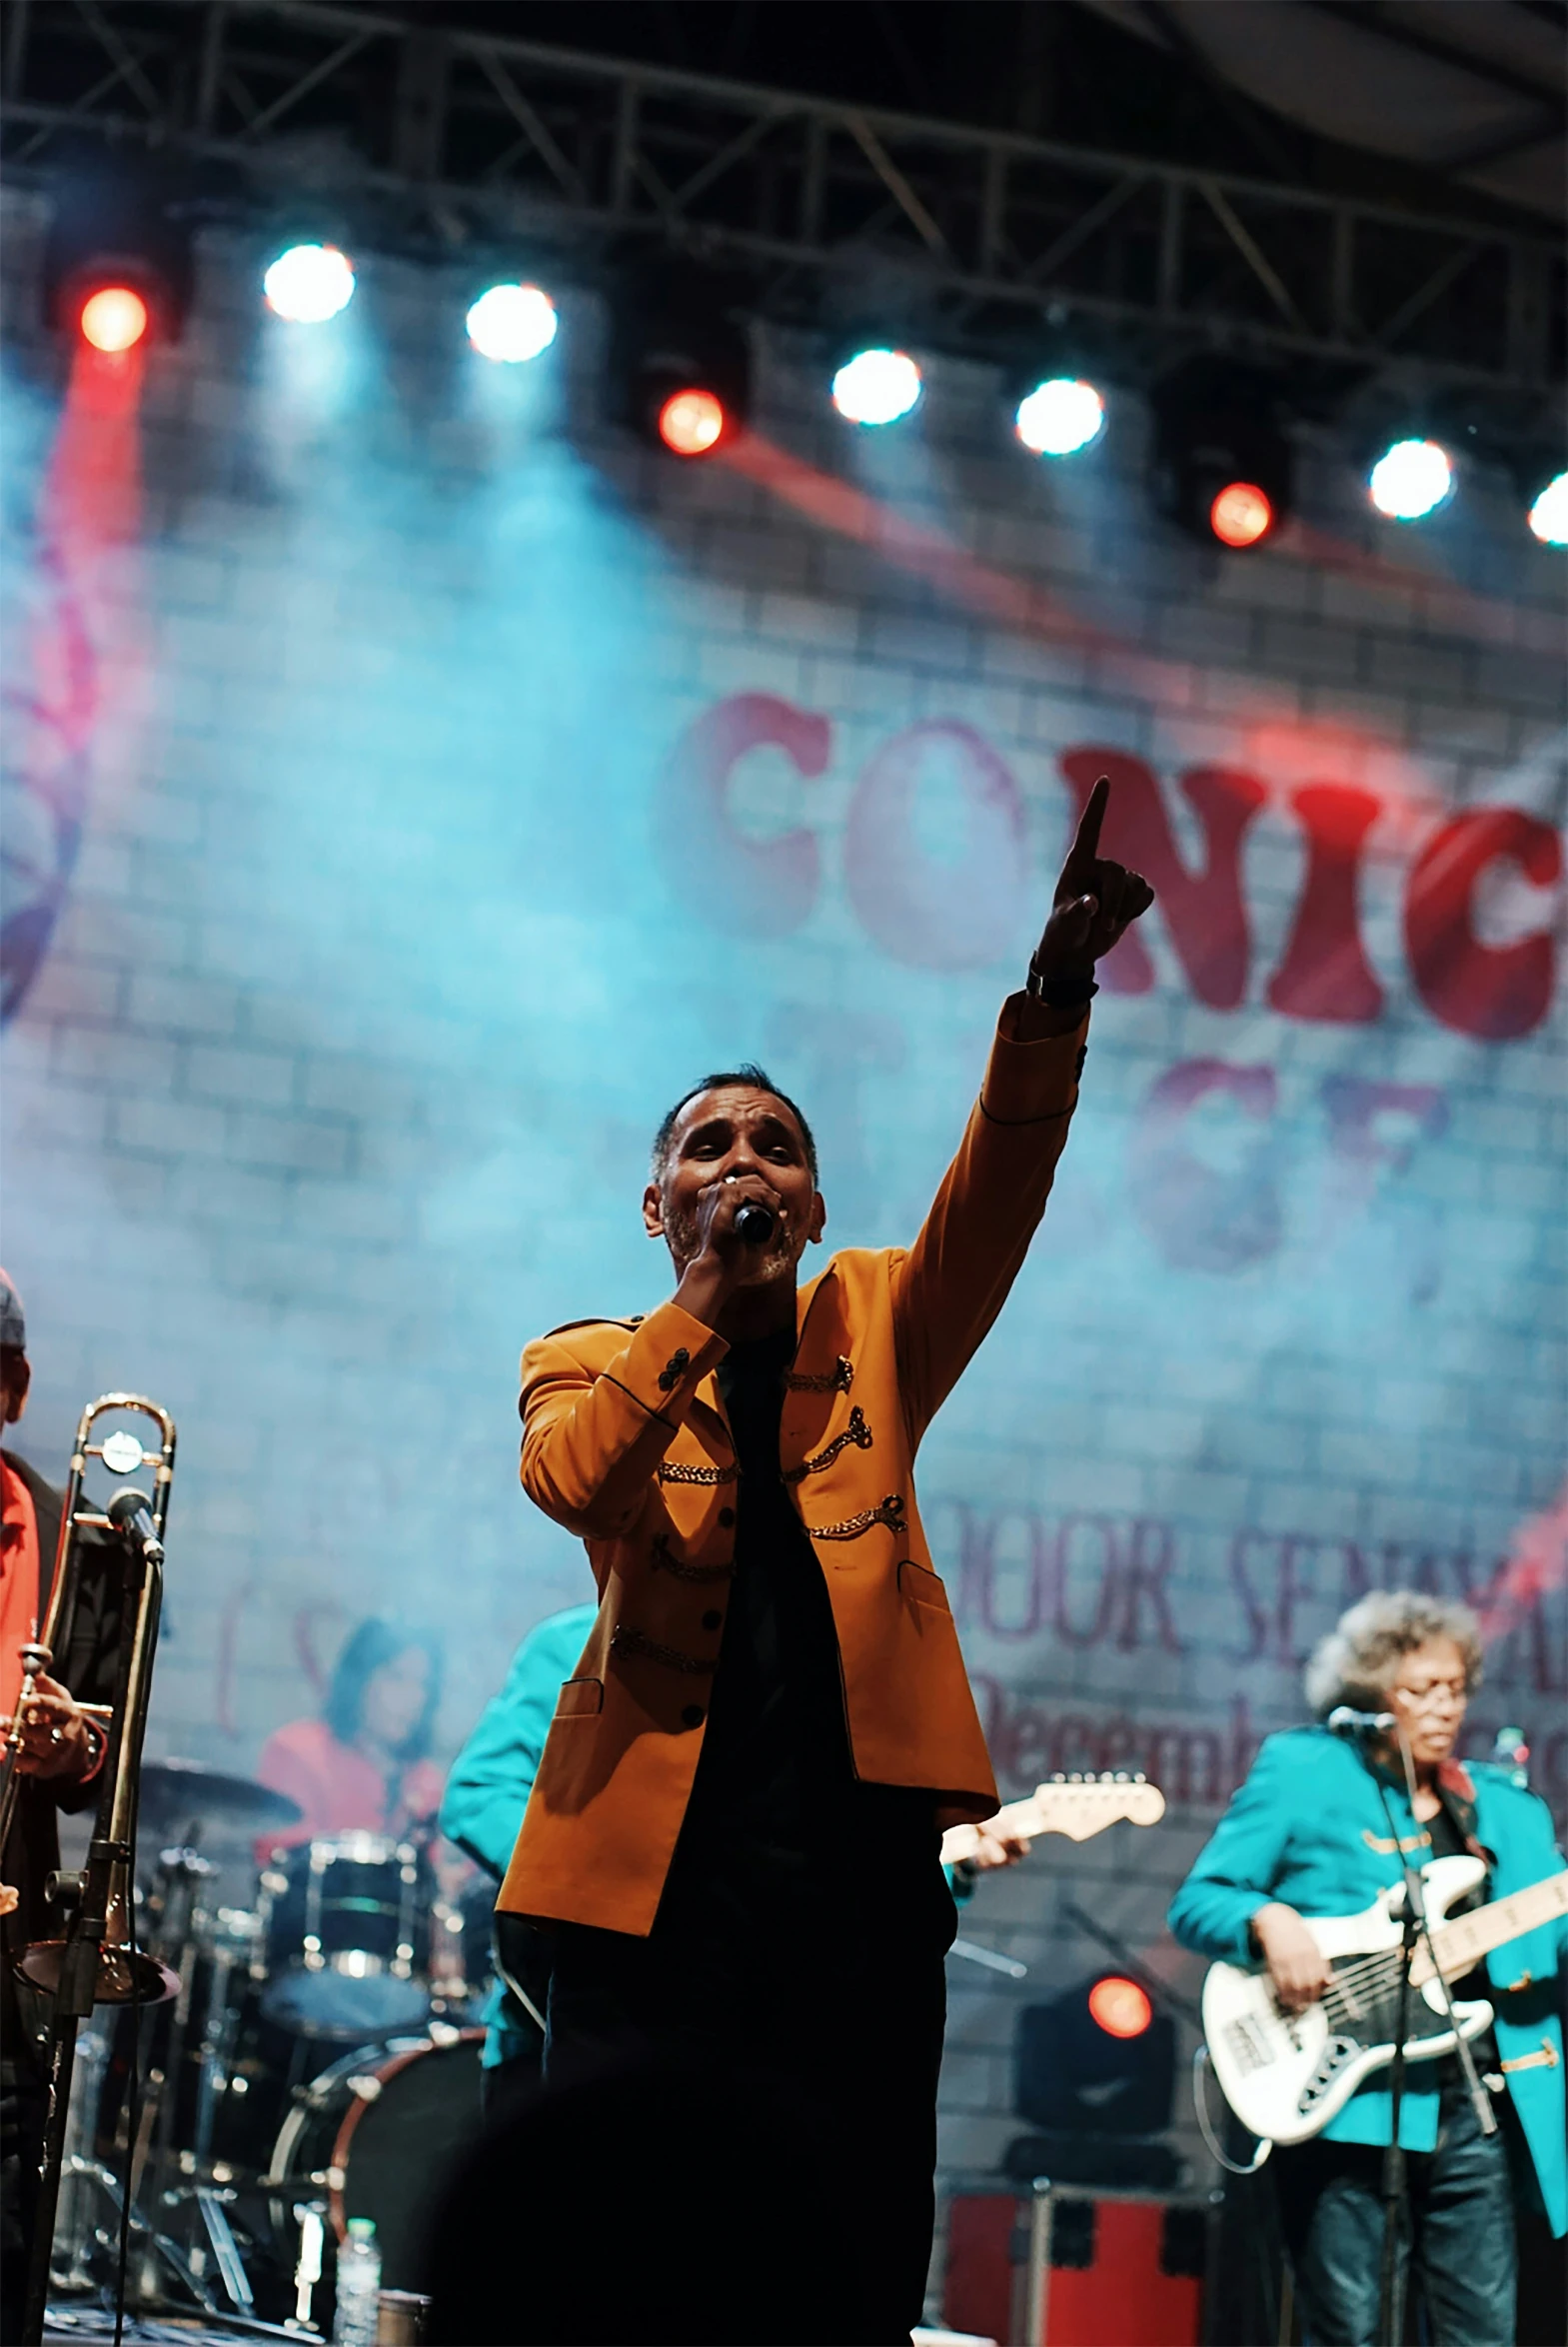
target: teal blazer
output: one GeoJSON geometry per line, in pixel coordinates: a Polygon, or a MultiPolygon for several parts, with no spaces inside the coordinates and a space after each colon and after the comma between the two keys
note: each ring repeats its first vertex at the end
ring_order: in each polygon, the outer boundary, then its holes
{"type": "MultiPolygon", "coordinates": [[[[488,1704],[449,1772],[441,1812],[441,1831],[499,1882],[509,1865],[563,1682],[573,1674],[598,1612],[597,1605],[585,1602],[548,1617],[530,1632],[515,1654],[503,1687],[488,1704]]],[[[520,2052],[529,2040],[509,2021],[505,1991],[497,1987],[486,2009],[487,2035],[483,2064],[493,2068],[520,2052]]]]}
{"type": "MultiPolygon", "coordinates": [[[[1168,1926],[1182,1945],[1212,1959],[1244,1965],[1254,1960],[1247,1935],[1250,1918],[1263,1904],[1282,1900],[1310,1918],[1357,1912],[1402,1876],[1375,1777],[1354,1746],[1313,1725],[1270,1736],[1170,1906],[1168,1926]]],[[[1559,1974],[1568,1945],[1568,1919],[1560,1919],[1506,1944],[1486,1957],[1504,2075],[1530,2150],[1545,2212],[1559,2238],[1568,2230],[1568,2170],[1559,1974]]],[[[1490,1896],[1504,1897],[1563,1868],[1546,1804],[1493,1765],[1466,1763],[1475,1796],[1473,1833],[1494,1858],[1490,1896]]],[[[1438,2115],[1437,2063],[1414,2063],[1407,2068],[1399,2137],[1407,2150],[1426,2151],[1435,2147],[1438,2115]]],[[[1328,2138],[1370,2145],[1387,2144],[1391,2122],[1389,2092],[1374,2080],[1358,2091],[1323,2131],[1328,2138]]],[[[1402,1782],[1384,1776],[1397,1833],[1420,1864],[1431,1837],[1414,1816],[1402,1782]]]]}

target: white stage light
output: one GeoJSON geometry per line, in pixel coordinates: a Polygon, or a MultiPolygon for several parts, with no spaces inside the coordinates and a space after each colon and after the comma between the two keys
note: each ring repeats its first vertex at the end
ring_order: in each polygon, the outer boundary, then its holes
{"type": "Polygon", "coordinates": [[[559,322],[555,304],[541,288],[530,284],[505,283],[493,286],[469,308],[466,322],[468,335],[475,349],[485,358],[501,363],[523,363],[538,357],[554,342],[559,322]]]}
{"type": "Polygon", "coordinates": [[[1445,501],[1453,487],[1453,471],[1447,453],[1434,441],[1410,438],[1393,444],[1372,468],[1368,486],[1373,505],[1386,517],[1410,522],[1426,517],[1445,501]]]}
{"type": "Polygon", "coordinates": [[[1081,380],[1057,377],[1041,383],[1019,403],[1014,424],[1020,442],[1034,454],[1056,457],[1070,455],[1089,445],[1102,431],[1105,415],[1103,398],[1091,384],[1081,380]]]}
{"type": "Polygon", "coordinates": [[[913,409],[920,397],[922,378],[916,363],[902,351],[881,348],[863,350],[838,369],[832,380],[832,402],[846,420],[865,426],[882,426],[899,420],[913,409]]]}
{"type": "Polygon", "coordinates": [[[278,316],[292,323],[311,324],[324,323],[342,312],[353,297],[357,280],[352,264],[343,252],[332,245],[304,244],[289,248],[273,262],[264,277],[264,297],[278,316]]]}
{"type": "Polygon", "coordinates": [[[1533,534],[1544,544],[1561,547],[1568,544],[1568,471],[1557,475],[1542,489],[1529,510],[1529,526],[1533,534]]]}

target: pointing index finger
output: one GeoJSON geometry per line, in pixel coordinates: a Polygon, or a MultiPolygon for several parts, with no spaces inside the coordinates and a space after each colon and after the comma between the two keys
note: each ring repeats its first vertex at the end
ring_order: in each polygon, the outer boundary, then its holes
{"type": "Polygon", "coordinates": [[[1081,862],[1092,862],[1097,856],[1100,831],[1109,795],[1109,779],[1102,775],[1095,783],[1080,820],[1067,862],[1068,871],[1077,868],[1081,862]]]}

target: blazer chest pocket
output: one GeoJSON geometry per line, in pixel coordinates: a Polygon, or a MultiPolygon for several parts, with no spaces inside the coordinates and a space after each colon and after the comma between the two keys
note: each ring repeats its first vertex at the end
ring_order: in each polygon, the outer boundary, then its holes
{"type": "Polygon", "coordinates": [[[900,1561],[898,1568],[898,1583],[900,1594],[927,1608],[950,1615],[950,1609],[944,1585],[935,1572],[911,1559],[900,1561]]]}
{"type": "Polygon", "coordinates": [[[596,1677],[580,1677],[563,1682],[554,1717],[559,1720],[596,1715],[602,1710],[604,1697],[604,1682],[596,1677]]]}

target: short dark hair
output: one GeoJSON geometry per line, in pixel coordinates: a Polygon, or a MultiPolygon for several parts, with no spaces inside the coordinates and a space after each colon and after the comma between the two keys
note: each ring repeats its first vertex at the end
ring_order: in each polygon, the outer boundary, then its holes
{"type": "Polygon", "coordinates": [[[373,1616],[362,1620],[348,1638],[336,1662],[324,1707],[324,1717],[335,1738],[345,1746],[353,1744],[362,1727],[364,1700],[369,1681],[378,1670],[414,1647],[425,1652],[430,1666],[424,1707],[396,1757],[405,1764],[426,1758],[430,1753],[434,1723],[440,1700],[444,1653],[439,1638],[432,1632],[373,1616]]]}
{"type": "Polygon", "coordinates": [[[810,1127],[795,1102],[777,1085],[760,1065],[746,1062],[737,1069],[712,1073],[690,1088],[667,1113],[656,1132],[651,1159],[652,1174],[656,1181],[662,1179],[668,1168],[669,1149],[679,1117],[687,1105],[707,1092],[723,1089],[745,1088],[770,1094],[790,1112],[799,1128],[813,1184],[818,1180],[817,1151],[810,1127]]]}

